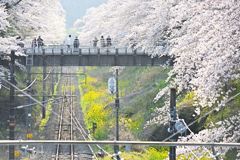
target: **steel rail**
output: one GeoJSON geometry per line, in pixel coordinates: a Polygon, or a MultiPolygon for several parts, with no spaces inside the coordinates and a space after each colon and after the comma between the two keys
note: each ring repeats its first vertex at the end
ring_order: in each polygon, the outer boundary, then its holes
{"type": "MultiPolygon", "coordinates": [[[[82,136],[84,140],[88,140],[87,139],[84,134],[86,134],[84,129],[79,127],[82,127],[80,123],[76,117],[73,111],[73,103],[74,105],[73,100],[73,96],[71,99],[71,109],[69,113],[71,116],[71,121],[72,127],[74,126],[73,125],[74,123],[76,128],[78,128],[76,129],[80,131],[80,133],[82,136]]],[[[98,160],[98,159],[91,146],[89,144],[88,146],[93,155],[96,160],[98,160]]],[[[70,74],[70,78],[72,81],[72,77],[70,74]]],[[[71,95],[72,93],[72,87],[71,89],[71,95]]],[[[70,128],[72,129],[74,129],[72,128],[70,128]]],[[[71,83],[72,85],[72,82],[71,83]]]]}
{"type": "MultiPolygon", "coordinates": [[[[63,117],[64,107],[64,103],[65,102],[61,103],[60,114],[58,127],[58,131],[57,140],[61,140],[62,130],[63,117]]],[[[60,144],[58,144],[56,149],[55,160],[58,160],[59,159],[60,149],[60,144]]],[[[64,101],[64,99],[61,100],[64,101]]]]}
{"type": "MultiPolygon", "coordinates": [[[[70,100],[70,122],[71,120],[70,129],[70,140],[73,140],[74,139],[73,134],[73,97],[71,97],[70,100]]],[[[74,145],[71,144],[70,147],[71,156],[71,160],[74,160],[74,145]]],[[[72,86],[72,78],[70,74],[70,95],[73,95],[72,86]]]]}
{"type": "MultiPolygon", "coordinates": [[[[59,108],[60,115],[58,118],[58,131],[57,140],[62,140],[67,139],[71,141],[74,140],[73,131],[73,109],[74,105],[73,100],[73,92],[71,87],[70,87],[70,91],[68,88],[64,87],[62,88],[62,93],[63,97],[67,97],[65,96],[68,92],[69,93],[71,97],[68,102],[67,99],[64,98],[60,109],[59,108]],[[70,128],[68,130],[69,133],[66,134],[63,130],[64,121],[64,117],[65,119],[67,115],[68,118],[70,118],[68,123],[67,121],[67,124],[70,124],[70,128]],[[66,116],[66,111],[70,113],[68,116],[67,114],[66,116]]],[[[73,144],[69,144],[69,155],[71,160],[74,160],[75,157],[74,146],[73,144]]],[[[56,152],[55,156],[55,160],[59,160],[61,158],[60,155],[61,154],[60,151],[61,144],[57,144],[56,152]]],[[[64,86],[70,85],[71,86],[72,86],[72,78],[68,76],[64,83],[64,86]]]]}
{"type": "MultiPolygon", "coordinates": [[[[84,134],[83,132],[84,131],[80,129],[82,128],[80,128],[78,123],[77,122],[75,117],[73,120],[73,121],[75,124],[77,128],[80,132],[83,137],[83,138],[86,142],[87,139],[84,134]]],[[[98,160],[98,159],[92,148],[90,144],[87,144],[95,159],[98,160]]]]}
{"type": "MultiPolygon", "coordinates": [[[[74,114],[74,121],[76,122],[74,122],[77,128],[84,137],[86,137],[83,135],[86,135],[89,141],[90,139],[92,142],[93,139],[89,134],[88,135],[79,121],[74,114]]],[[[96,146],[100,149],[106,154],[109,156],[111,154],[109,153],[102,148],[102,147],[97,144],[96,146]]],[[[86,140],[86,138],[83,139],[86,140]]]]}

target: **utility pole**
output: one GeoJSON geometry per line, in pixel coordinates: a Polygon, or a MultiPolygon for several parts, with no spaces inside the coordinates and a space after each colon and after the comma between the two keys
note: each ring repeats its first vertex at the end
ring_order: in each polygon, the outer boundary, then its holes
{"type": "MultiPolygon", "coordinates": [[[[31,121],[32,115],[31,116],[32,112],[32,107],[27,107],[26,110],[27,122],[26,120],[27,132],[27,139],[31,138],[30,137],[29,135],[32,129],[32,125],[31,121]]],[[[27,67],[27,85],[28,87],[31,83],[31,64],[28,64],[27,67]]],[[[27,91],[30,96],[32,93],[32,87],[33,86],[29,87],[27,91]]],[[[27,101],[28,104],[32,104],[33,102],[31,98],[29,97],[27,101]]]]}
{"type": "Polygon", "coordinates": [[[42,102],[42,106],[43,104],[42,109],[42,119],[44,119],[46,115],[46,111],[45,106],[46,108],[46,101],[45,103],[46,99],[46,60],[45,53],[45,49],[42,49],[43,53],[43,74],[42,89],[43,87],[42,92],[43,92],[42,95],[43,93],[42,102]]]}
{"type": "MultiPolygon", "coordinates": [[[[55,71],[55,59],[54,57],[53,62],[52,72],[51,76],[52,82],[51,86],[52,90],[52,95],[54,95],[54,85],[55,81],[54,77],[55,71]]],[[[52,53],[54,53],[53,49],[52,48],[52,53]]]]}
{"type": "Polygon", "coordinates": [[[51,75],[51,82],[52,80],[51,85],[51,90],[53,96],[54,93],[54,75],[55,71],[54,67],[53,67],[51,75]]]}
{"type": "MultiPolygon", "coordinates": [[[[170,125],[169,130],[171,134],[175,134],[176,133],[175,124],[177,119],[176,106],[176,90],[175,88],[171,88],[170,93],[170,125]]],[[[176,160],[176,146],[172,146],[170,147],[169,156],[169,160],[176,160]]],[[[177,136],[176,134],[175,136],[174,136],[169,140],[172,142],[176,142],[178,137],[177,136]]]]}
{"type": "MultiPolygon", "coordinates": [[[[116,76],[115,74],[116,78],[115,76],[116,80],[116,96],[115,100],[116,116],[116,141],[119,141],[119,106],[120,108],[119,95],[118,82],[118,78],[119,70],[120,69],[116,68],[116,76]]],[[[115,145],[114,148],[114,149],[116,156],[117,160],[121,160],[120,156],[119,155],[119,145],[115,145]]]]}
{"type": "MultiPolygon", "coordinates": [[[[10,85],[10,105],[9,122],[9,140],[14,140],[15,138],[15,134],[14,132],[16,123],[15,119],[15,115],[14,102],[15,101],[14,98],[15,90],[13,86],[14,85],[10,85]]],[[[14,71],[15,63],[15,51],[12,50],[11,53],[10,71],[10,83],[13,84],[15,83],[14,71]]],[[[9,148],[9,160],[14,160],[15,158],[15,149],[14,145],[10,145],[9,148]]]]}

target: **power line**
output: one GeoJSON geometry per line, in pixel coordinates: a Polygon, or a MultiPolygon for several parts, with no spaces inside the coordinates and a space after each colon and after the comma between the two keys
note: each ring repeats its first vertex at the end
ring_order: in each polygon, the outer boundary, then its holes
{"type": "MultiPolygon", "coordinates": [[[[200,120],[202,120],[202,119],[215,111],[217,110],[215,109],[220,109],[225,107],[223,106],[220,106],[216,107],[203,115],[192,122],[188,124],[187,125],[188,128],[200,120]]],[[[240,92],[235,95],[229,98],[225,103],[225,105],[232,101],[234,99],[238,96],[240,95],[240,92]]],[[[169,139],[173,137],[181,132],[181,130],[180,130],[176,132],[163,140],[164,142],[169,140],[169,139]]]]}
{"type": "MultiPolygon", "coordinates": [[[[39,103],[33,103],[31,104],[25,105],[21,105],[14,108],[17,109],[21,109],[27,107],[34,106],[32,105],[36,105],[39,103]]],[[[43,102],[46,102],[44,103],[48,102],[52,102],[56,101],[60,99],[63,99],[65,97],[61,97],[59,98],[50,99],[43,102]]],[[[62,103],[60,102],[58,103],[53,103],[56,104],[62,103]]]]}
{"type": "Polygon", "coordinates": [[[36,99],[32,97],[32,96],[18,88],[17,86],[6,80],[0,77],[0,80],[1,78],[4,82],[8,83],[8,84],[16,89],[26,96],[30,98],[38,104],[42,106],[42,103],[36,99]]]}
{"type": "Polygon", "coordinates": [[[30,84],[25,88],[20,91],[26,91],[27,90],[36,82],[37,78],[36,78],[30,83],[32,84],[30,84]]]}
{"type": "Polygon", "coordinates": [[[6,85],[1,84],[5,89],[9,90],[11,89],[5,86],[6,85]]]}
{"type": "MultiPolygon", "coordinates": [[[[183,121],[184,126],[188,129],[191,134],[195,134],[194,133],[187,125],[183,119],[182,123],[183,121]]],[[[213,157],[215,157],[215,155],[214,155],[204,146],[203,145],[204,150],[213,157]]],[[[192,154],[196,157],[195,153],[191,150],[192,154]]],[[[198,156],[197,158],[199,159],[198,156]]]]}
{"type": "MultiPolygon", "coordinates": [[[[5,82],[13,87],[17,90],[20,91],[20,92],[34,101],[42,107],[43,107],[46,109],[45,105],[44,107],[43,105],[41,102],[34,98],[32,96],[18,88],[18,87],[6,80],[1,77],[0,78],[1,79],[5,82]]],[[[57,113],[53,111],[51,113],[59,117],[60,115],[57,113]]],[[[64,119],[63,120],[63,121],[68,122],[68,120],[64,119]]]]}
{"type": "MultiPolygon", "coordinates": [[[[74,114],[74,119],[72,119],[76,122],[74,122],[77,128],[83,136],[84,133],[90,141],[91,139],[91,141],[94,140],[90,135],[89,133],[88,135],[79,121],[74,114]]],[[[102,151],[108,155],[110,155],[110,153],[109,153],[102,148],[101,146],[97,145],[98,148],[102,150],[102,151]]]]}
{"type": "MultiPolygon", "coordinates": [[[[18,87],[4,79],[0,77],[3,81],[7,83],[22,93],[26,96],[30,98],[31,99],[37,103],[35,103],[31,104],[22,106],[15,107],[15,109],[18,109],[30,106],[40,104],[38,105],[43,106],[41,102],[40,102],[36,99],[32,97],[32,96],[25,92],[23,91],[25,90],[20,90],[18,87]]],[[[50,100],[44,101],[45,102],[52,101],[56,101],[58,99],[62,99],[63,97],[59,98],[58,98],[50,100]]],[[[53,114],[57,116],[61,116],[59,114],[53,111],[52,112],[53,114]]],[[[65,120],[63,117],[63,121],[68,122],[68,120],[65,120]]],[[[91,151],[93,152],[92,148],[90,146],[91,151]]],[[[83,135],[85,140],[86,140],[85,136],[83,135]]],[[[106,152],[106,151],[104,152],[108,154],[110,154],[106,152]]],[[[77,124],[76,127],[78,127],[77,124]]],[[[44,107],[46,108],[45,105],[44,107]]],[[[60,101],[59,103],[61,103],[60,101]]]]}

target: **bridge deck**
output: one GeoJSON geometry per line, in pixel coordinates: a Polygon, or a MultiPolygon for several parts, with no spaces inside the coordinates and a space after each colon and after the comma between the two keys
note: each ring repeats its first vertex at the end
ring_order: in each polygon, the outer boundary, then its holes
{"type": "Polygon", "coordinates": [[[152,58],[146,53],[140,49],[134,50],[126,48],[95,48],[87,47],[71,49],[67,49],[66,47],[46,47],[42,49],[40,48],[29,48],[25,50],[26,57],[20,58],[20,63],[25,65],[40,66],[46,65],[47,66],[157,66],[165,64],[169,61],[169,56],[164,56],[160,58],[152,58]],[[44,65],[44,59],[46,63],[44,65]]]}

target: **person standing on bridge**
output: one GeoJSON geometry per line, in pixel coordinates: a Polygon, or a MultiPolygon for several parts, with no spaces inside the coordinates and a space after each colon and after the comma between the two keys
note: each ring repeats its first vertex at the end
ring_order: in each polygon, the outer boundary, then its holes
{"type": "Polygon", "coordinates": [[[38,48],[42,48],[43,44],[44,46],[43,40],[40,35],[37,40],[37,42],[38,48]]]}
{"type": "Polygon", "coordinates": [[[32,41],[32,47],[33,49],[37,47],[37,39],[35,37],[32,41]]]}
{"type": "Polygon", "coordinates": [[[107,47],[108,47],[112,46],[112,42],[110,41],[112,41],[109,35],[106,40],[107,42],[107,47]]]}
{"type": "Polygon", "coordinates": [[[16,39],[17,43],[17,45],[21,47],[22,48],[24,48],[24,44],[25,45],[22,38],[20,37],[22,36],[18,36],[16,39]]]}
{"type": "Polygon", "coordinates": [[[66,42],[67,47],[67,51],[68,53],[71,49],[70,50],[72,43],[72,39],[71,35],[69,35],[66,40],[65,42],[66,42]]]}
{"type": "Polygon", "coordinates": [[[95,37],[93,41],[93,47],[97,47],[98,39],[95,37]]]}
{"type": "Polygon", "coordinates": [[[77,36],[74,40],[73,44],[74,48],[74,49],[79,48],[80,44],[78,37],[77,36]]]}
{"type": "Polygon", "coordinates": [[[105,41],[104,36],[101,36],[100,43],[101,41],[101,47],[105,47],[105,41]]]}

